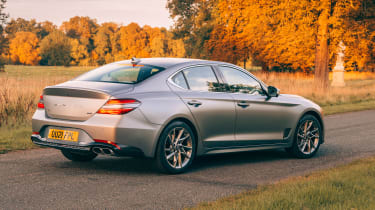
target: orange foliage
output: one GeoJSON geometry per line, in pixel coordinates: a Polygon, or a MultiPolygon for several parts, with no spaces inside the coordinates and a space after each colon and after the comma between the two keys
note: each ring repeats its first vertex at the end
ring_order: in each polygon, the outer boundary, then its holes
{"type": "MultiPolygon", "coordinates": [[[[375,3],[369,0],[335,1],[319,0],[283,0],[279,1],[259,0],[255,1],[235,0],[218,0],[214,12],[218,24],[211,34],[209,42],[220,43],[219,38],[225,43],[229,35],[231,40],[235,40],[235,49],[247,46],[252,57],[269,67],[276,66],[283,67],[287,66],[295,69],[313,70],[316,64],[315,56],[318,51],[317,39],[321,37],[329,40],[329,55],[330,67],[334,67],[337,46],[341,40],[347,47],[345,60],[347,70],[365,70],[371,66],[375,66],[375,55],[373,48],[375,41],[375,3]],[[217,32],[225,35],[218,37],[217,32]]],[[[219,45],[216,50],[214,45],[208,45],[214,47],[212,56],[223,47],[219,45]]],[[[237,53],[234,49],[232,52],[234,57],[237,53]]]]}
{"type": "Polygon", "coordinates": [[[119,60],[128,59],[132,57],[185,57],[185,47],[182,39],[175,39],[170,31],[163,28],[146,26],[142,27],[135,23],[131,23],[124,27],[112,22],[105,23],[98,25],[95,20],[88,17],[75,16],[64,22],[59,29],[50,22],[46,21],[38,24],[34,19],[29,21],[21,18],[11,21],[7,27],[7,37],[12,37],[10,54],[13,63],[18,63],[30,65],[36,65],[40,63],[42,65],[49,65],[52,63],[56,65],[77,65],[84,66],[101,65],[119,60]],[[60,58],[63,53],[65,62],[58,62],[52,61],[50,53],[52,52],[60,58]],[[55,47],[51,52],[50,45],[51,40],[66,47],[55,47]],[[45,44],[39,43],[39,36],[44,38],[49,37],[50,41],[46,41],[45,44]],[[49,34],[58,34],[61,39],[54,39],[49,34]],[[42,46],[43,51],[39,51],[38,45],[42,46]],[[44,57],[41,61],[39,57],[44,57]]]}
{"type": "Polygon", "coordinates": [[[39,41],[37,37],[34,33],[30,32],[17,32],[14,39],[12,39],[9,46],[10,50],[11,58],[14,63],[19,63],[29,65],[37,65],[41,58],[39,55],[39,50],[38,45],[39,41]]]}
{"type": "Polygon", "coordinates": [[[98,26],[96,22],[96,20],[91,19],[88,17],[84,17],[77,16],[70,18],[70,20],[66,22],[63,22],[60,28],[60,30],[61,30],[66,33],[69,37],[75,38],[79,38],[81,37],[85,38],[89,38],[95,33],[98,26]]]}

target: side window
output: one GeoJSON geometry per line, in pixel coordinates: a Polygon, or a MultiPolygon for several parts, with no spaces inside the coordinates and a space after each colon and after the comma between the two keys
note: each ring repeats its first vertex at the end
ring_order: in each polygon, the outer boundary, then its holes
{"type": "Polygon", "coordinates": [[[210,66],[201,66],[197,67],[194,67],[183,70],[189,86],[191,90],[199,91],[203,91],[218,92],[221,90],[220,86],[213,70],[210,66]]]}
{"type": "Polygon", "coordinates": [[[183,89],[188,89],[188,87],[185,79],[182,72],[180,72],[176,74],[172,79],[173,82],[180,87],[185,88],[183,89]]]}
{"type": "Polygon", "coordinates": [[[247,74],[239,70],[232,68],[224,66],[220,66],[220,70],[222,73],[227,83],[229,91],[233,93],[237,93],[258,94],[263,94],[263,91],[258,81],[257,81],[247,74]]]}

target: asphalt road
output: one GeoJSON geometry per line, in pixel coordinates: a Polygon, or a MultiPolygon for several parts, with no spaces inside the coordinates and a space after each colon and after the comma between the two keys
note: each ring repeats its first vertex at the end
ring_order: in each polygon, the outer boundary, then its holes
{"type": "Polygon", "coordinates": [[[178,175],[167,175],[156,173],[152,161],[144,159],[107,157],[100,157],[89,163],[77,163],[66,160],[57,149],[38,149],[26,151],[11,152],[0,156],[0,209],[104,209],[173,209],[191,206],[203,201],[208,201],[244,191],[255,187],[260,184],[271,183],[290,176],[302,175],[312,171],[330,167],[349,162],[358,158],[375,155],[375,110],[333,115],[325,117],[326,129],[326,143],[322,145],[316,157],[308,160],[294,159],[282,150],[250,152],[210,156],[203,157],[198,159],[189,173],[178,175]]]}

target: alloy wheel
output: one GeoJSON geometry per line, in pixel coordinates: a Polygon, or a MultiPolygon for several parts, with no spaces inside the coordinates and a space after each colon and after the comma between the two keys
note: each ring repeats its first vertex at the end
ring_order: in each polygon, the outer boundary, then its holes
{"type": "Polygon", "coordinates": [[[306,120],[302,123],[301,123],[297,131],[297,144],[298,148],[303,154],[308,155],[312,154],[317,148],[319,144],[320,136],[320,131],[319,127],[315,121],[311,120],[306,120]]]}
{"type": "Polygon", "coordinates": [[[185,128],[181,127],[174,127],[168,134],[166,138],[167,138],[164,149],[165,157],[168,163],[172,168],[179,169],[184,168],[189,162],[192,156],[192,142],[192,138],[189,133],[185,128]]]}

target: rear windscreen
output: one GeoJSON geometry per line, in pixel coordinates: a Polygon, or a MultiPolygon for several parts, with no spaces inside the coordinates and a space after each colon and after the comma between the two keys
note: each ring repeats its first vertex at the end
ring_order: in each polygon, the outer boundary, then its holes
{"type": "Polygon", "coordinates": [[[75,80],[82,81],[108,82],[117,83],[123,83],[132,84],[140,82],[152,76],[165,69],[165,68],[149,65],[136,65],[134,66],[130,64],[110,64],[98,68],[88,72],[76,78],[75,80]]]}

